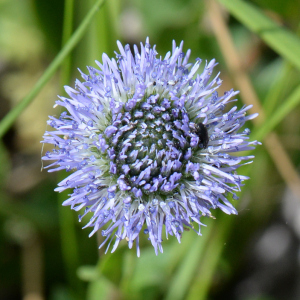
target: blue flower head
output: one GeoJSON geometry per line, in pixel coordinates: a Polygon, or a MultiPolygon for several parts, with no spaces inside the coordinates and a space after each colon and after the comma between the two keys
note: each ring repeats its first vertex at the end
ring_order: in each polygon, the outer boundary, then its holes
{"type": "Polygon", "coordinates": [[[201,216],[211,216],[211,209],[219,208],[227,214],[237,214],[236,208],[225,198],[230,193],[237,199],[235,192],[239,191],[243,181],[249,178],[237,174],[236,169],[254,156],[235,156],[237,152],[252,149],[258,142],[249,140],[249,129],[240,130],[246,121],[256,117],[257,114],[245,115],[250,106],[238,110],[236,106],[225,112],[226,106],[238,92],[231,90],[219,97],[217,90],[222,82],[218,75],[212,79],[213,68],[216,66],[215,59],[205,64],[204,71],[200,74],[196,74],[201,62],[200,58],[194,63],[188,62],[191,51],[183,52],[183,41],[178,48],[173,41],[172,52],[168,52],[164,58],[157,56],[155,46],[151,48],[147,37],[145,45],[141,44],[140,52],[135,45],[132,52],[127,44],[124,48],[121,43],[117,42],[121,54],[116,53],[116,59],[111,59],[104,53],[102,57],[102,63],[96,61],[98,68],[88,67],[88,76],[80,71],[83,81],[76,80],[74,88],[64,87],[70,98],[60,97],[56,104],[66,109],[59,118],[50,117],[48,124],[55,129],[45,133],[43,143],[53,144],[55,148],[44,155],[43,160],[55,161],[46,167],[51,172],[60,170],[73,171],[68,177],[58,184],[57,192],[72,189],[71,197],[62,204],[69,205],[76,211],[85,210],[78,220],[89,213],[93,215],[85,227],[93,227],[90,236],[107,224],[101,234],[106,238],[100,247],[107,243],[107,251],[112,242],[112,252],[115,251],[120,241],[125,239],[130,249],[135,241],[139,257],[139,236],[141,231],[148,236],[156,254],[162,250],[162,230],[168,235],[175,235],[180,243],[184,228],[194,229],[193,223],[197,223],[200,229],[196,231],[200,236],[201,216]]]}

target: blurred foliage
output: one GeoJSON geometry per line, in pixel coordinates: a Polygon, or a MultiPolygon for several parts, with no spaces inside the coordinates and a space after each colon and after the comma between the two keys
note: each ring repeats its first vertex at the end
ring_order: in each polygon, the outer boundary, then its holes
{"type": "Polygon", "coordinates": [[[43,31],[44,35],[47,39],[48,43],[52,46],[55,51],[57,51],[61,48],[62,34],[63,17],[64,7],[64,2],[60,0],[44,1],[36,0],[32,0],[33,10],[34,8],[35,15],[38,21],[38,27],[43,31]]]}
{"type": "MultiPolygon", "coordinates": [[[[233,81],[221,49],[213,32],[206,1],[190,0],[152,0],[112,0],[106,2],[91,22],[85,35],[65,62],[62,73],[57,73],[31,105],[22,114],[14,125],[14,131],[9,131],[0,146],[0,258],[0,299],[7,300],[19,299],[29,291],[37,293],[40,287],[45,299],[55,300],[104,299],[231,299],[251,300],[299,299],[299,250],[300,228],[299,216],[300,206],[299,195],[292,195],[265,147],[258,147],[253,153],[256,157],[252,165],[243,166],[239,173],[246,174],[251,178],[241,192],[239,201],[232,200],[239,210],[239,216],[229,216],[216,212],[216,220],[208,219],[202,220],[208,227],[202,229],[202,237],[198,237],[193,231],[185,232],[180,245],[174,237],[164,241],[164,253],[156,256],[145,236],[141,237],[141,258],[136,257],[135,249],[129,250],[124,240],[114,254],[97,251],[96,237],[88,238],[89,230],[80,230],[86,221],[78,223],[76,213],[60,205],[67,196],[55,194],[53,190],[61,177],[41,172],[40,143],[48,115],[59,114],[52,109],[57,94],[61,94],[61,87],[66,84],[73,86],[73,79],[79,77],[78,67],[85,71],[85,65],[94,65],[94,60],[101,60],[102,51],[112,57],[117,49],[115,42],[118,38],[124,43],[137,44],[149,35],[151,44],[156,44],[158,52],[162,55],[169,51],[173,38],[178,43],[184,39],[184,49],[192,49],[191,61],[200,56],[204,61],[216,58],[223,83],[223,92],[233,87],[233,81]],[[37,239],[43,256],[36,269],[42,270],[44,286],[36,287],[29,277],[24,278],[24,270],[30,267],[30,262],[25,259],[26,250],[37,239]],[[281,228],[274,239],[270,233],[272,228],[281,228]]],[[[283,40],[276,33],[269,32],[267,38],[264,34],[253,29],[258,23],[250,18],[247,9],[231,10],[229,0],[220,0],[225,6],[221,9],[245,69],[249,76],[267,117],[265,122],[259,126],[248,124],[254,136],[264,139],[270,131],[276,131],[281,143],[292,161],[295,170],[299,170],[300,156],[299,66],[295,61],[299,60],[298,46],[300,42],[298,36],[300,2],[293,0],[271,0],[235,1],[246,6],[250,4],[255,13],[279,31],[288,34],[283,40]]],[[[65,43],[62,42],[63,25],[76,30],[95,2],[91,0],[82,1],[6,0],[0,0],[0,110],[6,112],[25,96],[65,43]],[[67,2],[73,4],[72,24],[65,24],[64,15],[67,2]]],[[[243,99],[239,99],[238,106],[243,106],[243,99]]]]}

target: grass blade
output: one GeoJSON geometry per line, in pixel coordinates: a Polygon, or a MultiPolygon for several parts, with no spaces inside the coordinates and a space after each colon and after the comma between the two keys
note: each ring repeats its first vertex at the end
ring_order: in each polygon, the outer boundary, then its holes
{"type": "Polygon", "coordinates": [[[211,231],[213,226],[212,222],[206,222],[208,223],[206,231],[205,229],[202,237],[195,237],[194,243],[192,244],[190,248],[187,252],[186,255],[181,262],[177,270],[171,280],[165,300],[179,300],[184,299],[185,295],[189,290],[189,288],[192,282],[194,277],[206,245],[207,240],[210,236],[211,231]]]}
{"type": "Polygon", "coordinates": [[[297,35],[279,25],[271,19],[264,14],[260,9],[253,5],[248,2],[240,0],[218,0],[231,14],[250,30],[259,35],[262,40],[277,53],[287,60],[299,70],[300,70],[300,40],[297,35]]]}
{"type": "Polygon", "coordinates": [[[293,92],[277,110],[260,126],[253,132],[252,138],[255,139],[259,140],[263,140],[265,136],[273,130],[298,104],[299,106],[300,100],[300,86],[298,86],[293,92]]]}
{"type": "Polygon", "coordinates": [[[48,67],[32,89],[31,90],[28,95],[19,102],[3,119],[0,124],[0,138],[4,137],[3,136],[18,117],[23,111],[33,100],[37,96],[40,91],[50,79],[54,74],[63,61],[77,44],[80,40],[87,29],[91,21],[98,10],[104,3],[105,0],[97,0],[96,2],[72,36],[70,39],[57,55],[50,65],[48,67]]]}

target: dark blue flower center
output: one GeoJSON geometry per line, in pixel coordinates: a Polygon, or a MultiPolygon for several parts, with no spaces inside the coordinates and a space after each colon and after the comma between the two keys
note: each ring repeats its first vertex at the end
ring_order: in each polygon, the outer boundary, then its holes
{"type": "Polygon", "coordinates": [[[108,146],[107,152],[110,159],[110,172],[116,177],[120,189],[132,192],[137,198],[152,193],[167,194],[174,191],[179,185],[182,178],[187,178],[192,176],[193,172],[198,170],[193,168],[192,158],[195,151],[202,147],[201,140],[195,129],[198,126],[193,122],[191,122],[184,106],[180,104],[182,102],[159,97],[159,95],[152,95],[143,101],[129,100],[128,103],[113,113],[112,120],[112,125],[107,128],[105,132],[106,136],[106,142],[108,146]]]}

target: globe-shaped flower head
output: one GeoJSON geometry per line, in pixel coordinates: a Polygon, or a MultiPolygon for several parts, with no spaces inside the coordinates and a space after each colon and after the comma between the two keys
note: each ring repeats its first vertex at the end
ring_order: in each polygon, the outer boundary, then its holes
{"type": "Polygon", "coordinates": [[[184,228],[191,228],[200,235],[200,216],[211,216],[210,210],[218,208],[228,214],[237,214],[236,210],[226,197],[229,192],[237,199],[235,192],[240,190],[242,183],[247,177],[236,174],[236,170],[244,160],[250,160],[251,156],[232,156],[231,153],[252,149],[258,142],[249,142],[249,129],[239,132],[246,120],[254,118],[256,114],[245,116],[250,106],[238,110],[235,106],[225,113],[225,105],[238,93],[232,90],[221,96],[216,91],[221,84],[219,74],[211,79],[212,71],[216,64],[214,59],[206,63],[202,74],[195,75],[202,61],[198,58],[194,64],[188,63],[191,51],[183,52],[183,42],[177,48],[174,41],[172,52],[168,52],[164,58],[158,56],[154,45],[152,49],[147,38],[145,45],[141,44],[140,52],[136,45],[131,52],[129,45],[123,46],[117,42],[121,54],[116,54],[116,61],[103,54],[102,63],[95,61],[99,68],[88,67],[89,75],[82,73],[83,82],[76,80],[75,89],[69,87],[65,88],[69,98],[61,97],[55,104],[66,108],[59,118],[50,117],[48,124],[55,129],[45,133],[43,142],[55,145],[54,151],[45,153],[43,160],[55,160],[48,167],[52,171],[65,170],[74,172],[61,182],[56,190],[60,192],[67,189],[73,189],[69,199],[62,203],[77,211],[85,209],[81,217],[92,212],[92,217],[85,227],[93,227],[90,236],[107,224],[102,234],[106,239],[100,247],[108,242],[108,248],[113,240],[112,253],[122,239],[127,240],[130,249],[136,241],[137,252],[139,256],[139,235],[142,230],[148,237],[157,255],[158,250],[162,251],[162,232],[164,228],[167,235],[175,235],[180,243],[184,228]],[[193,228],[196,222],[199,226],[199,232],[193,228]]]}

